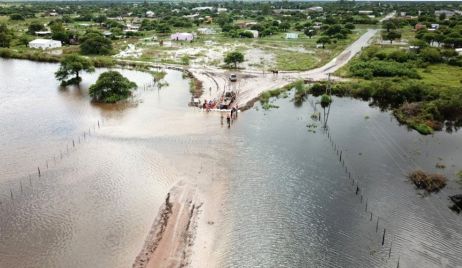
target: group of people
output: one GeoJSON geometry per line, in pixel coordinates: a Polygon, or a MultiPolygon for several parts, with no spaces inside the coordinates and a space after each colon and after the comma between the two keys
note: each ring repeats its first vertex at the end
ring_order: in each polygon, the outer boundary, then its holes
{"type": "Polygon", "coordinates": [[[203,105],[202,103],[202,108],[208,112],[209,111],[211,110],[209,109],[214,109],[217,105],[217,101],[215,100],[208,100],[210,101],[204,100],[203,105]]]}

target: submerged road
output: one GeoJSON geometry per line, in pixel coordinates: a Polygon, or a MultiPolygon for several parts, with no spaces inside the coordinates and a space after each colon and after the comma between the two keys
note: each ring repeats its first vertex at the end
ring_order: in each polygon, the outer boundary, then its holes
{"type": "MultiPolygon", "coordinates": [[[[245,106],[260,96],[263,92],[283,87],[283,86],[299,79],[317,81],[326,80],[329,74],[333,73],[345,65],[365,47],[370,45],[373,37],[378,33],[379,29],[369,29],[336,57],[326,64],[321,67],[306,71],[300,72],[279,72],[279,74],[274,74],[253,70],[231,71],[209,66],[192,66],[186,69],[202,82],[203,93],[202,98],[207,99],[219,99],[225,91],[234,91],[238,93],[236,103],[240,107],[245,106]],[[237,74],[239,83],[230,83],[228,77],[231,72],[237,74]]],[[[181,69],[184,67],[164,65],[150,64],[154,67],[181,69]]],[[[395,13],[393,11],[379,21],[382,22],[393,17],[395,13]]],[[[338,80],[341,78],[335,77],[331,79],[338,80]]]]}

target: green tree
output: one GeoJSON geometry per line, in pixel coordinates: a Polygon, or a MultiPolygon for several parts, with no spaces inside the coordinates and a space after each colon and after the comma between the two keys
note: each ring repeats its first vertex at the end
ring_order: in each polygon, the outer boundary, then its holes
{"type": "Polygon", "coordinates": [[[420,55],[426,62],[434,63],[438,63],[442,61],[442,56],[439,50],[435,48],[425,48],[421,50],[420,55]]]}
{"type": "Polygon", "coordinates": [[[336,34],[341,33],[342,29],[341,25],[336,24],[334,25],[329,26],[325,32],[327,35],[332,36],[336,34]]]}
{"type": "Polygon", "coordinates": [[[46,29],[44,25],[37,21],[33,21],[35,22],[31,22],[31,23],[28,27],[28,33],[33,35],[38,31],[42,31],[46,29]]]}
{"type": "Polygon", "coordinates": [[[123,76],[119,72],[113,71],[109,71],[101,74],[95,84],[90,87],[89,94],[96,102],[114,103],[121,100],[125,99],[131,96],[134,89],[138,86],[123,76]]]}
{"type": "Polygon", "coordinates": [[[394,41],[392,40],[400,39],[401,37],[401,33],[395,31],[391,31],[387,32],[383,31],[385,32],[382,32],[382,38],[385,40],[389,40],[391,44],[394,41]]]}
{"type": "Polygon", "coordinates": [[[81,53],[85,55],[107,55],[111,53],[112,51],[112,44],[111,40],[104,37],[101,33],[97,32],[89,32],[82,38],[82,42],[80,46],[81,53]]]}
{"type": "Polygon", "coordinates": [[[391,32],[390,31],[397,28],[396,24],[391,20],[387,20],[383,22],[382,28],[386,29],[387,32],[391,32]]]}
{"type": "Polygon", "coordinates": [[[72,85],[79,85],[81,81],[80,72],[84,71],[89,72],[94,72],[94,67],[90,60],[81,56],[75,54],[71,54],[64,57],[61,62],[60,67],[55,74],[57,80],[61,81],[61,86],[72,85]]]}
{"type": "Polygon", "coordinates": [[[442,21],[444,21],[446,18],[446,13],[441,13],[439,16],[439,20],[442,21]]]}
{"type": "Polygon", "coordinates": [[[9,47],[12,39],[13,39],[13,34],[11,30],[4,24],[0,24],[0,47],[9,47]]]}
{"type": "Polygon", "coordinates": [[[330,38],[326,36],[322,36],[324,37],[320,37],[316,42],[318,44],[322,44],[322,48],[326,48],[325,47],[326,44],[330,44],[331,42],[330,38]]]}
{"type": "Polygon", "coordinates": [[[307,27],[304,31],[305,35],[308,36],[311,40],[312,36],[316,35],[316,30],[314,28],[310,27],[308,29],[307,27]]]}
{"type": "Polygon", "coordinates": [[[107,17],[104,15],[100,15],[95,18],[95,22],[99,23],[100,25],[105,22],[107,21],[107,17]]]}
{"type": "Polygon", "coordinates": [[[280,26],[278,26],[281,31],[285,32],[290,29],[291,25],[289,22],[283,22],[278,25],[280,26]]]}
{"type": "Polygon", "coordinates": [[[70,35],[65,29],[62,23],[57,21],[53,21],[50,25],[50,27],[52,34],[52,39],[61,41],[62,43],[67,44],[69,43],[70,35]]]}
{"type": "Polygon", "coordinates": [[[242,63],[244,60],[244,56],[241,52],[235,51],[236,52],[231,52],[227,54],[224,60],[226,64],[234,64],[234,68],[237,68],[237,64],[240,63],[242,63]]]}
{"type": "Polygon", "coordinates": [[[10,17],[11,20],[24,20],[24,17],[20,14],[14,13],[16,14],[11,14],[10,17]]]}
{"type": "Polygon", "coordinates": [[[347,29],[351,30],[355,29],[355,25],[352,23],[346,23],[344,27],[347,29]]]}

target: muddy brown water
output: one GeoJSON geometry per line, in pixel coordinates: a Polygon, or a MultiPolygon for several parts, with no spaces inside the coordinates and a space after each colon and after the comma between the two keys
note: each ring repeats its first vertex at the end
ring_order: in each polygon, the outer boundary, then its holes
{"type": "MultiPolygon", "coordinates": [[[[399,258],[400,267],[457,267],[462,265],[462,217],[448,209],[448,195],[462,192],[454,174],[462,168],[462,135],[460,131],[436,133],[432,136],[422,136],[398,124],[388,112],[382,112],[362,101],[334,98],[328,119],[329,133],[337,148],[341,149],[345,164],[361,187],[362,203],[320,123],[311,119],[314,109],[308,102],[297,108],[288,98],[275,101],[280,108],[267,111],[252,109],[241,114],[230,130],[221,126],[218,114],[198,112],[187,107],[189,85],[180,72],[169,71],[165,79],[169,85],[162,88],[149,87],[153,78],[147,73],[125,70],[120,71],[139,85],[135,98],[127,105],[95,105],[90,102],[87,89],[103,70],[84,75],[81,88],[60,89],[53,75],[58,65],[0,58],[0,267],[130,267],[141,247],[161,204],[170,188],[180,179],[199,184],[205,181],[200,179],[213,174],[214,165],[225,166],[228,171],[227,205],[224,209],[224,222],[219,237],[223,241],[214,253],[219,261],[216,267],[396,267],[399,258]],[[405,178],[407,172],[417,168],[444,173],[451,180],[441,193],[421,196],[405,178]],[[381,245],[383,228],[387,229],[385,244],[381,245]],[[435,169],[435,163],[444,163],[446,169],[435,169]],[[37,167],[41,167],[42,177],[38,178],[37,167]],[[376,216],[380,217],[377,233],[376,216]]],[[[317,105],[315,111],[324,111],[317,105]]]]}

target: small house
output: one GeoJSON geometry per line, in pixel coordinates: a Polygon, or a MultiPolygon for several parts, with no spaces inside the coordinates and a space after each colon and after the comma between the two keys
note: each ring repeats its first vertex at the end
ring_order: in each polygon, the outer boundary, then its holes
{"type": "Polygon", "coordinates": [[[447,17],[445,18],[448,19],[450,17],[454,16],[456,13],[454,11],[446,10],[438,10],[436,11],[435,12],[435,16],[438,17],[443,14],[447,17]]]}
{"type": "Polygon", "coordinates": [[[312,7],[308,8],[308,11],[315,12],[323,12],[323,7],[317,6],[312,7]]]}
{"type": "Polygon", "coordinates": [[[36,39],[30,42],[29,43],[28,45],[30,48],[43,49],[41,50],[50,49],[62,47],[62,45],[61,41],[54,40],[48,39],[36,39]]]}
{"type": "Polygon", "coordinates": [[[149,10],[150,11],[146,11],[146,17],[151,18],[153,18],[155,14],[153,11],[149,10]]]}
{"type": "Polygon", "coordinates": [[[358,14],[363,15],[369,15],[373,14],[373,11],[371,10],[362,10],[358,11],[358,14]]]}
{"type": "Polygon", "coordinates": [[[48,30],[46,31],[35,31],[35,35],[39,36],[43,36],[50,35],[52,34],[52,32],[48,30]]]}
{"type": "Polygon", "coordinates": [[[171,40],[180,41],[192,41],[194,39],[194,35],[191,33],[180,33],[179,32],[172,34],[170,37],[171,40]]]}
{"type": "Polygon", "coordinates": [[[284,38],[289,39],[298,39],[299,34],[297,33],[286,33],[286,37],[284,38]]]}
{"type": "Polygon", "coordinates": [[[435,23],[433,24],[431,24],[431,28],[436,30],[439,29],[440,25],[435,23]]]}
{"type": "Polygon", "coordinates": [[[457,55],[462,56],[462,48],[456,48],[455,51],[459,54],[457,55]]]}
{"type": "Polygon", "coordinates": [[[210,28],[198,28],[197,30],[200,34],[207,35],[211,35],[216,33],[214,29],[210,28]]]}
{"type": "Polygon", "coordinates": [[[228,11],[228,9],[226,8],[217,8],[217,13],[223,13],[228,11]]]}

